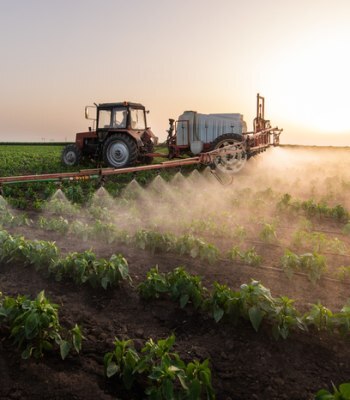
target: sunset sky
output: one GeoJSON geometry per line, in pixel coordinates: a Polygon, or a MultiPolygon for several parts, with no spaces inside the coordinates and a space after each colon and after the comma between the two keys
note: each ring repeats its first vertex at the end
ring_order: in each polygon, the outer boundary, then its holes
{"type": "Polygon", "coordinates": [[[150,111],[148,122],[157,136],[164,141],[169,117],[177,118],[184,110],[195,110],[202,113],[242,112],[250,130],[255,112],[256,93],[262,94],[266,100],[266,115],[274,125],[284,128],[282,143],[326,145],[350,145],[350,0],[344,0],[175,0],[99,0],[0,0],[0,45],[1,51],[0,74],[0,141],[73,141],[76,132],[86,130],[90,123],[84,119],[84,106],[93,103],[129,100],[143,103],[150,111]]]}

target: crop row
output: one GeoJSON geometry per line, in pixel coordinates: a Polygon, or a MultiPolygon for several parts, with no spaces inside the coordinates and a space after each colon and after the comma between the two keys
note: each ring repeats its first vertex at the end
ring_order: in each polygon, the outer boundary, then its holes
{"type": "MultiPolygon", "coordinates": [[[[70,228],[67,217],[79,217],[83,211],[87,213],[86,217],[105,222],[109,222],[113,219],[114,215],[109,208],[111,199],[101,199],[91,204],[90,207],[83,209],[75,204],[56,198],[48,202],[43,207],[44,210],[59,217],[49,219],[42,217],[39,218],[39,226],[44,229],[58,231],[62,233],[68,232],[70,228]]],[[[337,238],[329,238],[325,233],[319,232],[312,232],[311,221],[305,220],[301,227],[293,233],[291,240],[291,245],[295,247],[320,252],[333,253],[345,255],[348,251],[346,244],[337,238]]],[[[223,237],[226,239],[232,239],[240,243],[246,240],[248,232],[244,226],[232,221],[223,223],[211,218],[207,218],[204,220],[194,220],[189,223],[181,224],[177,228],[185,233],[203,236],[223,237]]],[[[13,215],[7,207],[5,202],[0,203],[0,222],[4,227],[25,225],[24,224],[30,225],[32,221],[22,215],[13,215]]],[[[273,223],[260,222],[256,222],[259,228],[258,236],[261,241],[268,244],[279,244],[276,228],[279,222],[276,218],[273,223]]],[[[350,230],[350,224],[345,224],[343,228],[343,234],[349,235],[350,230]]],[[[120,202],[128,204],[128,200],[120,199],[120,202]]],[[[137,215],[132,215],[133,219],[137,219],[137,215]]],[[[84,224],[84,229],[88,228],[88,224],[84,224]]]]}
{"type": "MultiPolygon", "coordinates": [[[[151,251],[152,253],[171,252],[183,255],[188,255],[193,258],[198,258],[213,264],[221,257],[234,261],[238,261],[248,265],[257,266],[261,265],[263,261],[262,257],[258,255],[253,247],[244,251],[237,246],[233,246],[228,253],[221,255],[219,249],[214,245],[206,242],[189,234],[178,236],[168,233],[163,233],[141,229],[132,234],[117,228],[115,224],[102,222],[98,219],[92,224],[84,223],[78,220],[69,221],[63,217],[53,218],[39,217],[37,224],[41,229],[72,235],[85,241],[89,240],[97,240],[109,243],[122,243],[135,246],[141,249],[151,251]]],[[[327,270],[326,259],[316,251],[325,248],[335,251],[339,254],[344,254],[346,249],[344,243],[337,239],[327,239],[324,235],[314,232],[299,230],[294,234],[293,243],[296,247],[314,248],[312,252],[299,255],[287,249],[280,260],[280,265],[290,279],[295,271],[306,273],[311,282],[315,283],[327,270]]],[[[25,224],[32,224],[32,222],[22,215],[14,216],[6,210],[0,214],[0,221],[3,226],[17,226],[25,224]]],[[[345,280],[350,276],[350,268],[346,266],[341,266],[333,273],[338,279],[345,280]]],[[[267,223],[263,231],[267,241],[271,241],[274,232],[267,223]]],[[[87,260],[88,264],[97,260],[87,260]]],[[[58,270],[57,276],[61,275],[58,270]]]]}
{"type": "MultiPolygon", "coordinates": [[[[97,200],[88,207],[83,209],[75,204],[55,198],[48,202],[43,207],[44,210],[59,217],[48,220],[42,216],[39,220],[39,226],[48,230],[55,230],[65,234],[69,229],[69,223],[66,217],[78,217],[83,211],[87,211],[88,217],[105,222],[113,220],[117,215],[109,210],[112,201],[110,198],[97,200]]],[[[222,237],[242,243],[247,239],[248,233],[246,228],[236,222],[234,224],[230,219],[223,223],[209,217],[205,219],[193,220],[189,223],[180,224],[178,228],[182,231],[191,235],[222,237]]],[[[301,247],[318,252],[322,251],[340,254],[345,254],[348,250],[346,244],[337,238],[329,238],[325,233],[319,232],[312,232],[312,225],[311,221],[306,219],[301,221],[299,229],[294,232],[291,239],[291,245],[295,247],[301,247]]],[[[271,223],[256,221],[258,232],[258,237],[262,242],[270,244],[278,244],[279,241],[276,228],[280,220],[276,219],[271,223]]],[[[14,226],[24,224],[30,224],[30,221],[23,216],[14,216],[4,204],[0,206],[0,222],[5,226],[14,226]]],[[[343,234],[349,235],[350,231],[350,223],[346,223],[343,228],[343,234]]],[[[124,199],[120,199],[121,202],[126,202],[127,206],[128,201],[124,199]]],[[[132,216],[137,219],[137,214],[132,216]]]]}
{"type": "Polygon", "coordinates": [[[350,215],[348,211],[341,205],[337,205],[333,207],[328,206],[325,202],[316,202],[312,199],[307,200],[303,201],[293,199],[291,195],[287,193],[283,195],[279,202],[277,204],[277,209],[282,212],[287,212],[296,215],[303,213],[309,218],[316,217],[321,218],[323,217],[335,219],[335,220],[345,222],[350,219],[350,215]]]}
{"type": "Polygon", "coordinates": [[[27,240],[20,236],[13,236],[3,230],[0,233],[0,260],[5,263],[18,263],[27,266],[34,266],[36,270],[42,272],[47,275],[54,275],[56,280],[67,279],[71,280],[78,284],[88,283],[93,287],[102,286],[105,290],[110,286],[115,286],[122,280],[130,279],[128,271],[128,265],[126,259],[120,254],[111,256],[109,260],[103,259],[97,259],[95,255],[92,251],[86,251],[82,253],[74,252],[62,257],[57,246],[52,242],[37,240],[27,240]]]}
{"type": "MultiPolygon", "coordinates": [[[[207,289],[203,288],[199,277],[189,275],[184,269],[180,268],[169,274],[160,274],[156,268],[148,272],[147,279],[139,287],[141,296],[145,298],[154,298],[166,293],[179,300],[182,307],[190,302],[197,308],[210,310],[215,320],[219,321],[225,314],[234,319],[238,317],[248,318],[256,330],[265,316],[269,322],[274,323],[274,335],[277,330],[282,337],[286,337],[288,324],[296,325],[301,329],[305,329],[307,325],[312,325],[319,329],[335,329],[339,331],[346,330],[350,325],[350,307],[346,306],[340,312],[334,314],[321,304],[313,305],[309,313],[301,317],[292,305],[293,301],[285,297],[273,299],[269,290],[265,288],[258,282],[254,281],[249,285],[243,285],[240,292],[234,292],[226,286],[215,283],[215,291],[207,298],[207,289]]],[[[25,265],[33,265],[35,269],[47,275],[54,276],[56,280],[69,279],[78,284],[88,283],[93,287],[101,286],[105,289],[116,285],[121,281],[131,281],[128,271],[127,259],[120,255],[112,255],[110,259],[97,259],[93,251],[86,251],[82,253],[71,253],[62,258],[55,243],[36,240],[32,241],[19,236],[13,236],[4,231],[0,231],[0,260],[6,263],[19,263],[25,265]]]]}
{"type": "Polygon", "coordinates": [[[181,309],[190,304],[200,311],[209,313],[217,323],[223,319],[236,323],[240,319],[248,320],[257,332],[264,319],[272,328],[272,334],[277,339],[281,337],[286,339],[292,329],[298,329],[304,331],[311,329],[339,332],[345,334],[349,333],[350,327],[350,305],[345,305],[339,313],[334,313],[320,303],[313,304],[308,312],[301,314],[293,305],[294,301],[285,296],[279,297],[273,297],[269,289],[265,288],[260,282],[254,280],[249,284],[243,284],[238,291],[232,290],[226,285],[222,285],[216,282],[211,293],[202,285],[200,277],[188,274],[181,266],[168,274],[162,273],[155,267],[148,272],[146,280],[138,286],[140,296],[145,299],[154,299],[166,296],[179,303],[181,309]]]}
{"type": "MultiPolygon", "coordinates": [[[[94,237],[100,231],[106,231],[103,240],[108,240],[111,244],[115,239],[116,233],[116,228],[113,228],[113,224],[102,222],[111,220],[111,216],[107,209],[103,207],[95,207],[88,210],[95,220],[94,226],[75,220],[69,223],[68,219],[61,216],[57,217],[48,218],[41,216],[36,224],[42,229],[62,233],[71,233],[78,236],[84,240],[94,237]]],[[[344,255],[348,253],[348,249],[345,242],[336,238],[329,238],[324,233],[318,232],[312,232],[308,230],[299,229],[294,232],[290,245],[294,247],[315,252],[319,252],[344,255]]],[[[12,227],[25,225],[29,226],[33,225],[33,221],[27,218],[25,214],[14,215],[5,207],[1,209],[0,204],[0,224],[4,227],[12,227]]],[[[207,221],[195,221],[188,225],[186,229],[191,237],[195,233],[199,233],[202,237],[206,232],[212,236],[216,237],[215,233],[218,227],[212,223],[207,221]],[[208,226],[213,229],[209,231],[208,226]],[[202,226],[203,230],[198,229],[202,226]]],[[[259,238],[265,243],[279,244],[274,224],[264,223],[259,233],[259,238]]],[[[74,205],[58,201],[48,203],[46,209],[50,211],[54,208],[59,214],[66,213],[70,215],[77,215],[78,211],[74,205]],[[66,210],[61,209],[63,204],[66,210]]],[[[236,225],[233,229],[225,231],[225,238],[234,240],[242,244],[247,235],[246,229],[240,225],[236,225]]],[[[348,230],[348,223],[344,229],[348,230]]]]}

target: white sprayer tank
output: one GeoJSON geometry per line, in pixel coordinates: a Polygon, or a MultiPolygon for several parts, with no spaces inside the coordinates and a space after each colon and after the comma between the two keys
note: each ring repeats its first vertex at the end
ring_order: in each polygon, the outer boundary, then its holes
{"type": "Polygon", "coordinates": [[[201,152],[204,144],[211,143],[218,137],[225,134],[237,134],[241,135],[247,131],[247,127],[242,114],[233,113],[209,114],[202,114],[192,111],[186,111],[181,115],[179,116],[176,127],[176,131],[177,145],[181,146],[186,145],[190,145],[192,153],[197,154],[201,152]]]}

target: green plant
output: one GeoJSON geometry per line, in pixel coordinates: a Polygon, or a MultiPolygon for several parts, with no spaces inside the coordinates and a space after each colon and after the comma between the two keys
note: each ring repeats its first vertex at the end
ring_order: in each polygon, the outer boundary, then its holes
{"type": "Polygon", "coordinates": [[[301,256],[301,267],[302,271],[306,271],[307,274],[311,282],[314,283],[321,278],[321,276],[326,269],[327,269],[325,257],[319,254],[315,253],[307,253],[302,255],[301,256]]]}
{"type": "Polygon", "coordinates": [[[329,239],[324,233],[316,232],[310,232],[301,230],[297,230],[293,235],[292,244],[298,248],[302,248],[311,249],[315,252],[326,251],[344,255],[348,251],[345,243],[337,238],[329,239]]]}
{"type": "Polygon", "coordinates": [[[344,226],[342,230],[343,233],[347,235],[350,235],[350,221],[348,221],[344,226]]]}
{"type": "Polygon", "coordinates": [[[232,320],[237,321],[240,314],[240,301],[241,303],[240,293],[232,290],[226,285],[222,285],[214,281],[214,289],[209,298],[205,302],[204,306],[212,315],[215,321],[218,322],[225,316],[227,316],[232,320]]]}
{"type": "Polygon", "coordinates": [[[255,248],[253,247],[245,251],[240,250],[237,246],[234,246],[227,254],[227,256],[230,260],[235,261],[240,261],[246,264],[254,266],[258,266],[261,265],[262,261],[262,257],[256,253],[255,248]]]}
{"type": "Polygon", "coordinates": [[[350,266],[341,266],[337,268],[336,272],[336,276],[339,280],[344,281],[350,279],[350,266]]]}
{"type": "Polygon", "coordinates": [[[346,220],[349,216],[349,212],[341,205],[338,204],[330,210],[330,215],[337,220],[342,221],[346,220]]]}
{"type": "Polygon", "coordinates": [[[76,237],[80,238],[84,241],[86,241],[93,236],[92,234],[92,230],[91,226],[78,220],[74,220],[69,226],[69,233],[75,236],[76,237]]]}
{"type": "Polygon", "coordinates": [[[333,315],[332,311],[327,308],[320,303],[312,305],[310,310],[303,318],[306,324],[313,326],[319,330],[331,330],[333,327],[333,315]]]}
{"type": "Polygon", "coordinates": [[[66,278],[71,279],[77,284],[84,284],[87,282],[93,287],[101,286],[104,289],[117,285],[121,280],[130,280],[127,261],[122,255],[112,255],[109,260],[101,259],[97,259],[94,253],[90,250],[80,253],[74,252],[67,255],[65,258],[61,259],[54,265],[50,269],[50,273],[54,274],[57,281],[66,278]]]}
{"type": "Polygon", "coordinates": [[[298,248],[307,248],[313,251],[318,252],[326,247],[327,238],[325,234],[317,232],[310,232],[302,230],[297,230],[293,235],[292,244],[298,248]]]}
{"type": "Polygon", "coordinates": [[[37,270],[42,269],[56,262],[59,256],[59,251],[55,243],[51,242],[36,240],[33,241],[27,240],[20,236],[13,236],[4,231],[2,231],[1,237],[0,260],[7,263],[14,262],[22,263],[24,265],[34,265],[37,270]]]}
{"type": "Polygon", "coordinates": [[[108,208],[94,204],[92,204],[88,209],[89,214],[94,218],[98,220],[109,221],[111,220],[111,214],[108,208]]]}
{"type": "Polygon", "coordinates": [[[42,229],[50,231],[55,231],[61,233],[67,233],[69,229],[69,221],[61,216],[57,218],[48,219],[44,217],[39,217],[38,226],[42,229]]]}
{"type": "Polygon", "coordinates": [[[313,253],[306,253],[299,256],[287,249],[281,259],[281,265],[287,276],[290,278],[292,277],[295,271],[299,271],[303,272],[307,274],[309,279],[312,283],[316,283],[316,281],[320,279],[323,272],[327,269],[325,257],[315,252],[313,253]]]}
{"type": "Polygon", "coordinates": [[[146,280],[138,285],[138,290],[142,298],[147,299],[159,298],[161,294],[168,292],[169,288],[166,276],[164,273],[159,273],[157,265],[156,267],[152,268],[147,273],[146,280]]]}
{"type": "Polygon", "coordinates": [[[44,204],[44,210],[51,213],[61,215],[74,216],[78,215],[79,211],[79,207],[75,204],[71,204],[68,200],[62,200],[58,198],[54,198],[44,204]]]}
{"type": "Polygon", "coordinates": [[[274,224],[265,223],[264,225],[263,223],[263,227],[259,234],[260,239],[266,243],[273,243],[277,241],[278,240],[277,237],[276,229],[274,225],[274,224]]]}
{"type": "Polygon", "coordinates": [[[53,349],[55,344],[59,346],[62,359],[65,359],[72,347],[78,353],[80,352],[83,337],[79,326],[75,325],[68,335],[70,337],[68,341],[62,337],[62,328],[59,323],[58,312],[58,306],[52,303],[45,297],[44,290],[37,295],[36,300],[30,300],[22,295],[16,298],[6,297],[1,301],[0,312],[0,317],[9,325],[10,335],[14,342],[22,352],[22,358],[26,359],[32,356],[35,358],[41,358],[45,352],[53,349]]]}
{"type": "Polygon", "coordinates": [[[344,305],[340,312],[336,313],[334,313],[332,317],[333,323],[333,324],[340,333],[344,335],[348,334],[350,330],[350,302],[348,301],[349,302],[345,305],[344,305]]]}
{"type": "Polygon", "coordinates": [[[203,296],[205,291],[201,283],[201,279],[197,276],[190,275],[185,271],[183,267],[178,267],[173,271],[166,274],[159,272],[157,266],[148,272],[146,280],[139,285],[138,289],[141,297],[145,299],[158,298],[163,294],[167,294],[174,300],[179,302],[181,308],[185,307],[189,302],[193,304],[195,308],[201,307],[203,300],[203,296]]]}
{"type": "Polygon", "coordinates": [[[250,284],[245,284],[241,285],[240,291],[241,305],[241,315],[249,320],[254,328],[257,332],[264,317],[270,314],[274,307],[274,300],[271,295],[270,290],[266,288],[257,281],[253,280],[250,284]]]}
{"type": "Polygon", "coordinates": [[[176,250],[179,254],[184,255],[189,255],[193,258],[199,257],[200,259],[208,261],[210,264],[214,264],[217,260],[219,256],[219,251],[217,247],[202,240],[194,237],[191,235],[184,235],[177,238],[176,243],[176,250]]]}
{"type": "Polygon", "coordinates": [[[173,271],[168,274],[167,279],[171,297],[175,300],[179,300],[181,308],[185,307],[189,302],[192,303],[195,308],[199,308],[202,304],[204,292],[201,281],[200,277],[188,274],[183,267],[178,267],[173,271]]]}
{"type": "Polygon", "coordinates": [[[275,299],[275,305],[272,310],[272,312],[269,316],[269,320],[273,321],[272,333],[277,340],[281,336],[284,340],[288,337],[290,332],[292,328],[296,327],[301,330],[306,330],[306,326],[302,319],[293,305],[294,301],[285,296],[275,299]]]}
{"type": "Polygon", "coordinates": [[[339,390],[332,382],[333,389],[333,393],[327,390],[323,389],[318,391],[315,396],[315,400],[350,400],[350,383],[344,383],[339,385],[339,390]]]}
{"type": "Polygon", "coordinates": [[[102,288],[106,290],[109,286],[112,287],[117,285],[120,281],[125,280],[131,281],[128,269],[128,264],[126,259],[120,254],[113,254],[109,260],[104,259],[100,259],[94,263],[95,270],[92,274],[90,271],[89,282],[92,287],[102,286],[102,288]]]}
{"type": "Polygon", "coordinates": [[[247,235],[247,233],[245,227],[240,225],[237,225],[234,230],[232,235],[234,239],[237,239],[241,244],[246,239],[247,235]]]}
{"type": "Polygon", "coordinates": [[[305,324],[293,305],[293,300],[286,297],[273,298],[269,290],[258,282],[253,280],[250,284],[243,284],[239,291],[233,291],[225,285],[214,283],[214,290],[209,298],[205,302],[205,307],[212,315],[217,323],[225,316],[236,323],[239,318],[248,319],[257,332],[264,318],[272,325],[272,333],[277,340],[280,337],[286,339],[293,328],[305,330],[306,328],[305,324]]]}
{"type": "Polygon", "coordinates": [[[277,204],[277,210],[280,212],[288,212],[294,214],[299,214],[301,210],[306,216],[310,218],[317,217],[326,217],[335,219],[337,221],[344,221],[349,219],[349,213],[343,206],[339,204],[334,207],[330,207],[324,202],[316,203],[313,199],[309,199],[304,201],[293,200],[290,194],[284,194],[277,204]]]}
{"type": "Polygon", "coordinates": [[[0,207],[0,226],[5,227],[13,227],[24,226],[28,226],[32,225],[33,221],[29,218],[28,218],[26,214],[14,215],[9,211],[6,209],[1,209],[0,207]]]}
{"type": "Polygon", "coordinates": [[[140,352],[137,352],[131,340],[124,341],[116,339],[114,343],[114,351],[105,354],[104,359],[105,374],[108,377],[118,376],[122,381],[126,389],[130,390],[136,381],[144,386],[144,392],[150,399],[159,400],[191,400],[200,399],[204,395],[206,399],[211,400],[215,399],[215,395],[211,383],[211,373],[208,360],[202,362],[195,360],[185,364],[177,353],[172,350],[175,340],[175,335],[169,337],[155,342],[150,338],[140,352]]]}
{"type": "Polygon", "coordinates": [[[136,233],[134,238],[137,246],[144,250],[150,250],[152,253],[173,251],[175,247],[175,237],[170,234],[162,234],[162,233],[143,230],[136,231],[136,233]]]}
{"type": "Polygon", "coordinates": [[[328,245],[328,250],[331,252],[338,254],[345,255],[347,252],[347,247],[345,243],[337,238],[333,238],[332,240],[329,240],[328,245]]]}
{"type": "Polygon", "coordinates": [[[104,358],[104,362],[105,374],[109,378],[117,374],[121,378],[126,389],[130,390],[133,384],[136,377],[134,371],[140,359],[140,357],[133,347],[133,343],[132,340],[120,340],[115,338],[113,351],[105,354],[104,358]]]}

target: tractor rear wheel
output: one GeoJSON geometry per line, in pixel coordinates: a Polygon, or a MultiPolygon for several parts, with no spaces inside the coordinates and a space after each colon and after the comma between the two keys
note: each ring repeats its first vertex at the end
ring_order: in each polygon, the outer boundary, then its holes
{"type": "Polygon", "coordinates": [[[242,135],[236,134],[223,134],[215,139],[212,143],[211,150],[218,149],[231,145],[235,146],[238,153],[234,155],[235,154],[229,154],[221,156],[216,157],[215,162],[216,167],[221,171],[227,173],[236,173],[240,171],[244,166],[247,159],[247,154],[243,145],[241,144],[243,139],[242,135]]]}
{"type": "Polygon", "coordinates": [[[111,167],[116,168],[121,168],[134,165],[138,158],[138,148],[135,140],[128,135],[121,133],[117,133],[109,137],[108,137],[104,144],[103,149],[103,159],[106,164],[111,167]]]}
{"type": "Polygon", "coordinates": [[[81,155],[82,155],[81,151],[77,146],[76,144],[69,144],[64,147],[64,148],[62,152],[61,159],[62,163],[67,166],[75,166],[79,164],[81,159],[81,155]]]}

